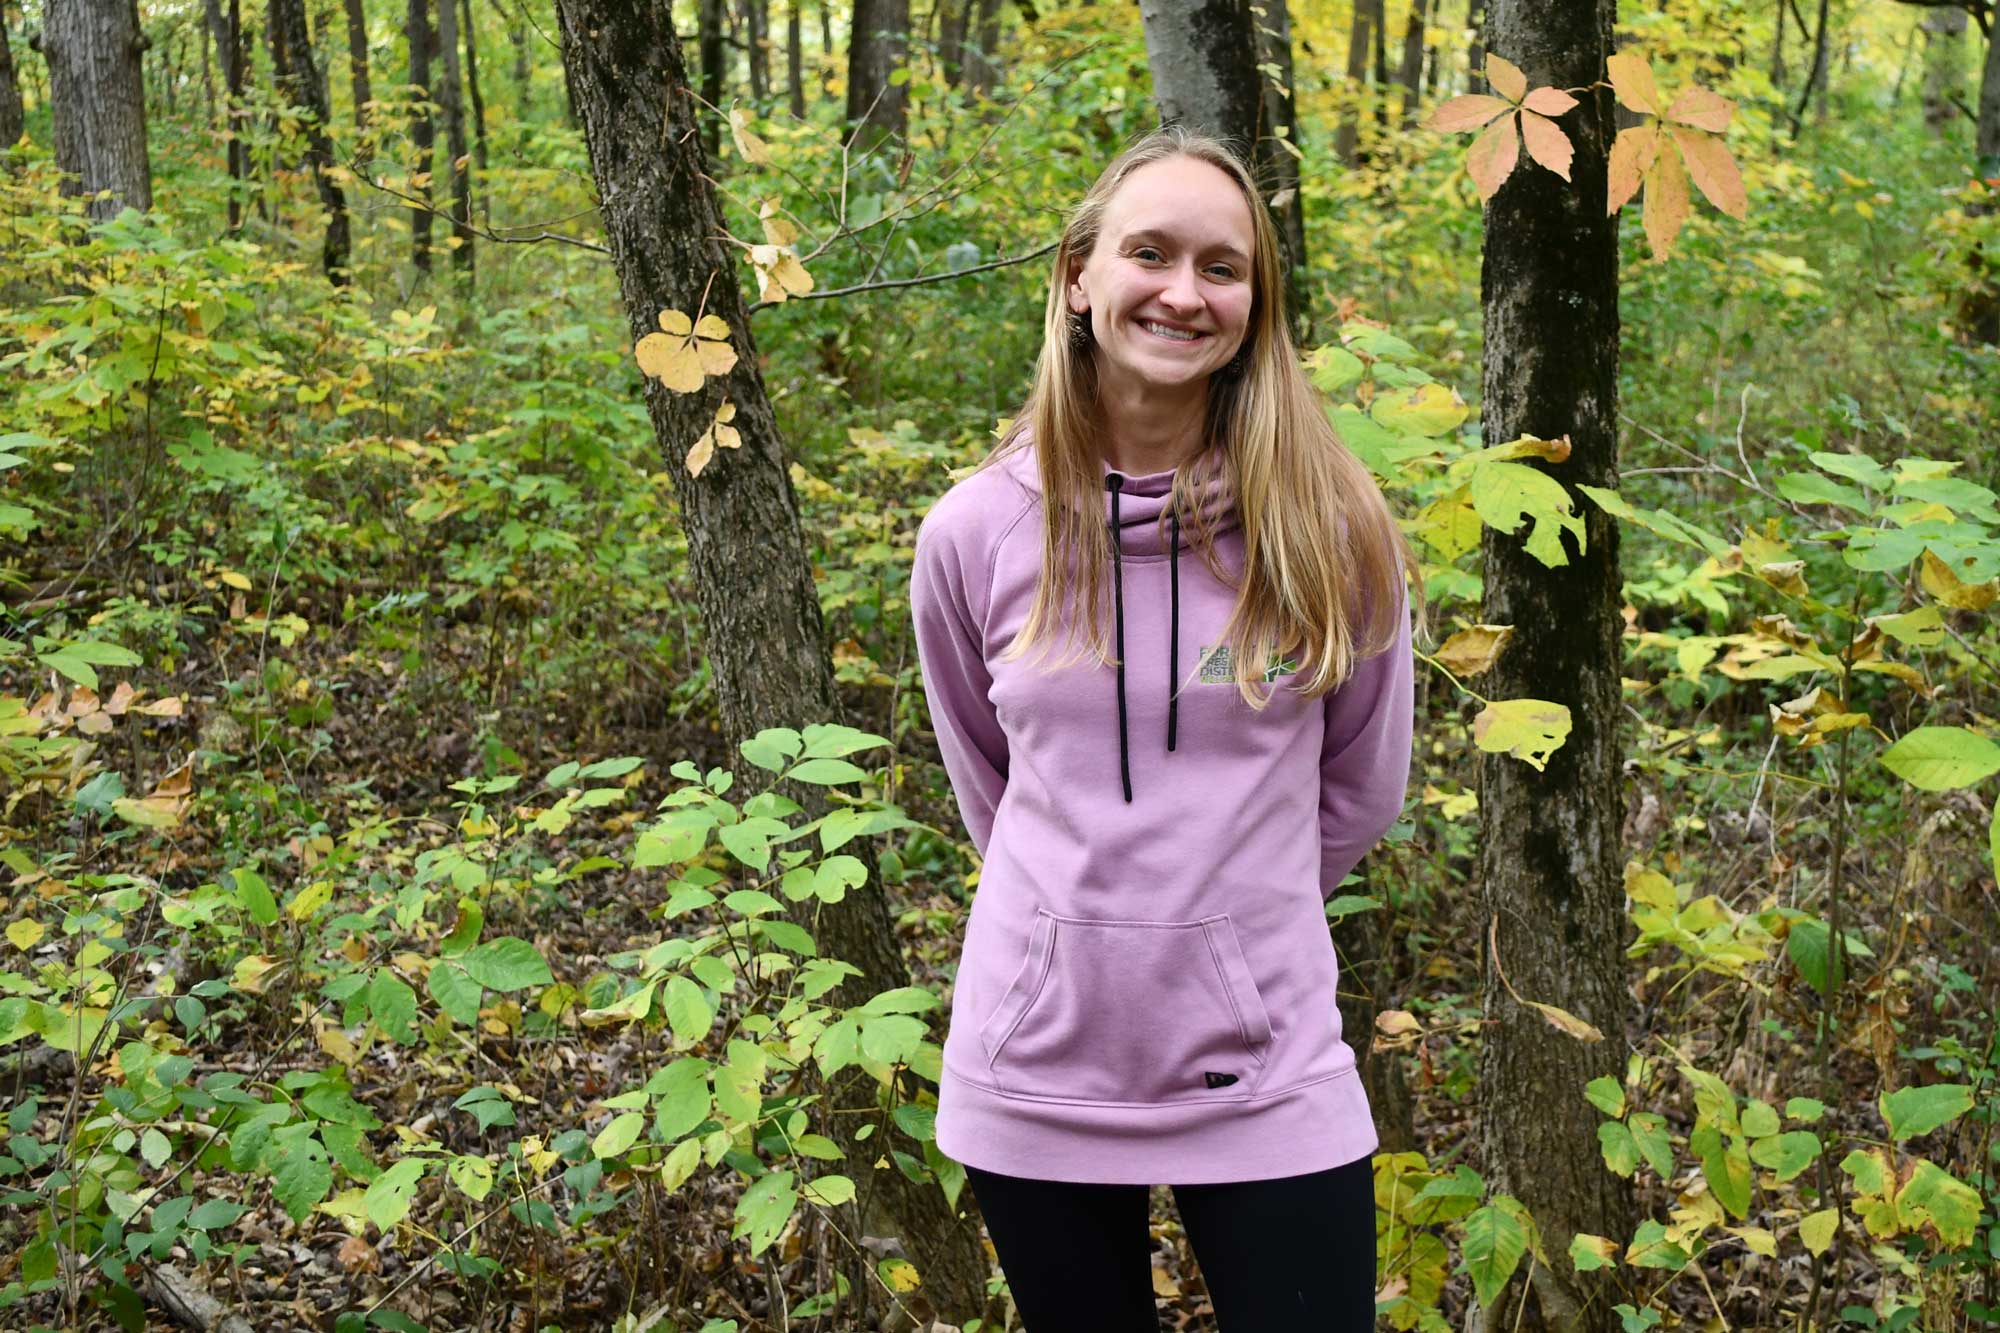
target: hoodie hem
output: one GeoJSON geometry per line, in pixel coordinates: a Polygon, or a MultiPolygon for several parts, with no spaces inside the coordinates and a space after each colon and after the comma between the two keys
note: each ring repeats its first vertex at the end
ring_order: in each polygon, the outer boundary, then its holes
{"type": "Polygon", "coordinates": [[[935,1141],[941,1153],[962,1164],[1017,1177],[1077,1183],[1134,1184],[1213,1184],[1284,1177],[1331,1169],[1371,1155],[1380,1144],[1362,1083],[1355,1068],[1254,1098],[1144,1105],[1066,1101],[1011,1095],[964,1077],[947,1063],[941,1071],[935,1141]]]}

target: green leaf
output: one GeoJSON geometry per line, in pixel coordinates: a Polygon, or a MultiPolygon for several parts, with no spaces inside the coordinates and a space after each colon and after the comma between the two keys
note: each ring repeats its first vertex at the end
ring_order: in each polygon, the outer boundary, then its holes
{"type": "Polygon", "coordinates": [[[742,742],[739,747],[743,755],[758,767],[774,772],[782,771],[789,760],[800,753],[804,741],[799,733],[789,728],[766,728],[742,742]]]}
{"type": "Polygon", "coordinates": [[[825,902],[831,904],[840,902],[848,889],[859,887],[866,883],[866,869],[864,863],[854,856],[842,854],[826,857],[813,871],[813,894],[825,902]]]}
{"type": "Polygon", "coordinates": [[[1880,1097],[1879,1107],[1893,1139],[1902,1140],[1920,1136],[1951,1122],[1973,1106],[1973,1088],[1960,1084],[1938,1084],[1903,1088],[1880,1097]]]}
{"type": "Polygon", "coordinates": [[[1674,1159],[1670,1135],[1664,1117],[1655,1112],[1634,1112],[1628,1120],[1634,1143],[1647,1163],[1662,1180],[1669,1180],[1674,1174],[1674,1159]]]}
{"type": "Polygon", "coordinates": [[[1807,1123],[1814,1123],[1821,1119],[1826,1109],[1825,1104],[1816,1099],[1804,1097],[1794,1097],[1787,1100],[1784,1114],[1789,1118],[1807,1123]]]}
{"type": "Polygon", "coordinates": [[[1787,935],[1786,950],[1802,977],[1823,996],[1829,992],[1829,974],[1831,966],[1831,935],[1826,923],[1816,920],[1801,920],[1792,922],[1787,935]]]}
{"type": "Polygon", "coordinates": [[[1632,1178],[1641,1158],[1628,1126],[1621,1121],[1612,1120],[1599,1123],[1597,1130],[1601,1152],[1607,1167],[1615,1174],[1624,1178],[1632,1178]]]}
{"type": "Polygon", "coordinates": [[[1788,473],[1777,477],[1774,488],[1785,498],[1799,504],[1814,505],[1825,504],[1836,505],[1864,514],[1869,511],[1869,502],[1862,492],[1819,473],[1788,473]]]}
{"type": "Polygon", "coordinates": [[[714,1012],[699,987],[685,976],[676,975],[669,978],[664,1009],[670,1027],[676,1036],[686,1042],[691,1042],[707,1034],[714,1020],[714,1012]]]}
{"type": "Polygon", "coordinates": [[[483,1157],[468,1154],[452,1157],[447,1164],[447,1175],[452,1184],[462,1193],[476,1202],[484,1200],[491,1191],[494,1181],[493,1165],[483,1157]]]}
{"type": "Polygon", "coordinates": [[[483,989],[458,962],[440,961],[433,965],[426,978],[426,989],[442,1010],[457,1022],[470,1026],[477,1025],[483,989]]]}
{"type": "Polygon", "coordinates": [[[1481,1305],[1489,1307],[1515,1270],[1527,1249],[1527,1234],[1519,1219],[1496,1204],[1491,1204],[1474,1211],[1464,1221],[1463,1257],[1466,1269],[1472,1277],[1481,1305]]]}
{"type": "Polygon", "coordinates": [[[1840,1215],[1837,1208],[1827,1208],[1809,1214],[1801,1220],[1799,1233],[1802,1243],[1808,1252],[1816,1256],[1824,1254],[1831,1244],[1834,1235],[1838,1228],[1840,1215]]]}
{"type": "Polygon", "coordinates": [[[644,761],[641,757],[626,756],[610,758],[594,762],[581,769],[577,775],[578,780],[597,780],[621,777],[640,767],[644,761]]]}
{"type": "Polygon", "coordinates": [[[1734,1216],[1740,1220],[1747,1216],[1753,1177],[1745,1143],[1733,1134],[1726,1137],[1712,1126],[1699,1124],[1690,1138],[1690,1145],[1700,1158],[1703,1174],[1717,1200],[1734,1216]]]}
{"type": "Polygon", "coordinates": [[[878,993],[858,1008],[860,1012],[872,1015],[925,1012],[938,1007],[940,1001],[933,992],[919,986],[907,986],[878,993]]]}
{"type": "Polygon", "coordinates": [[[1822,1145],[1817,1135],[1809,1131],[1792,1131],[1760,1139],[1751,1144],[1750,1157],[1758,1165],[1775,1173],[1781,1182],[1790,1181],[1818,1159],[1822,1151],[1822,1145]]]}
{"type": "Polygon", "coordinates": [[[774,1242],[783,1230],[798,1201],[794,1172],[787,1170],[771,1170],[744,1190],[735,1210],[736,1222],[731,1234],[735,1239],[748,1239],[750,1254],[754,1257],[774,1242]]]}
{"type": "Polygon", "coordinates": [[[746,916],[756,916],[767,913],[782,912],[783,904],[768,894],[756,889],[742,889],[731,892],[721,901],[732,910],[746,916]]]}
{"type": "Polygon", "coordinates": [[[1613,1076],[1603,1075],[1592,1079],[1586,1086],[1585,1095],[1588,1101],[1606,1115],[1622,1118],[1626,1109],[1626,1099],[1622,1084],[1613,1076]]]}
{"type": "Polygon", "coordinates": [[[1919,648],[1933,648],[1942,643],[1947,633],[1939,607],[1931,603],[1909,613],[1871,617],[1868,622],[1898,641],[1919,648]]]}
{"type": "Polygon", "coordinates": [[[363,1207],[368,1220],[383,1232],[391,1230],[408,1214],[417,1188],[424,1174],[425,1160],[417,1157],[405,1157],[388,1168],[369,1185],[363,1197],[363,1207]]]}
{"type": "Polygon", "coordinates": [[[156,1169],[172,1154],[172,1146],[167,1137],[156,1128],[148,1127],[141,1137],[139,1146],[141,1158],[150,1166],[156,1169]]]}
{"type": "Polygon", "coordinates": [[[637,1141],[644,1128],[645,1117],[637,1111],[627,1111],[616,1115],[592,1141],[591,1150],[595,1158],[601,1159],[620,1156],[637,1141]]]}
{"type": "Polygon", "coordinates": [[[687,1056],[676,1061],[647,1081],[647,1091],[655,1096],[655,1133],[662,1141],[670,1142],[692,1131],[710,1116],[711,1100],[708,1080],[710,1067],[707,1060],[687,1056]]]}
{"type": "Polygon", "coordinates": [[[513,1126],[516,1122],[516,1114],[511,1104],[498,1089],[490,1085],[482,1085],[468,1090],[453,1103],[453,1108],[465,1111],[473,1116],[481,1132],[495,1126],[513,1126]]]}
{"type": "Polygon", "coordinates": [[[1579,1273],[1590,1272],[1615,1265],[1617,1261],[1616,1243],[1607,1238],[1586,1233],[1578,1232],[1573,1236],[1569,1253],[1574,1267],[1579,1273]]]}
{"type": "Polygon", "coordinates": [[[1970,786],[2000,770],[2000,745],[1963,727],[1925,726],[1909,731],[1879,757],[1891,771],[1922,790],[1937,791],[1970,786]]]}
{"type": "Polygon", "coordinates": [[[1523,548],[1548,568],[1566,565],[1568,556],[1561,543],[1559,532],[1568,530],[1581,554],[1586,538],[1584,521],[1576,512],[1573,499],[1559,481],[1534,467],[1508,461],[1489,461],[1478,464],[1470,477],[1470,497],[1482,521],[1499,532],[1513,534],[1526,519],[1533,524],[1523,548]]]}
{"type": "Polygon", "coordinates": [[[225,1228],[232,1225],[249,1210],[244,1205],[225,1199],[210,1199],[193,1210],[186,1219],[188,1226],[205,1231],[225,1228]]]}
{"type": "Polygon", "coordinates": [[[1746,1104],[1742,1111],[1741,1126],[1745,1135],[1753,1139],[1763,1138],[1779,1133],[1780,1123],[1776,1110],[1763,1101],[1753,1099],[1746,1104]]]}
{"type": "Polygon", "coordinates": [[[1927,1159],[1919,1159],[1909,1182],[1898,1195],[1897,1208],[1914,1221],[1919,1216],[1928,1217],[1946,1246],[1956,1249],[1971,1245],[1982,1208],[1980,1197],[1976,1191],[1927,1159]]]}
{"type": "Polygon", "coordinates": [[[1859,483],[1873,490],[1888,491],[1895,480],[1889,470],[1872,458],[1860,454],[1825,452],[1809,453],[1809,461],[1824,471],[1859,483]]]}
{"type": "Polygon", "coordinates": [[[807,726],[803,733],[803,758],[838,758],[861,750],[890,745],[886,738],[843,725],[816,724],[807,726]]]}
{"type": "Polygon", "coordinates": [[[818,1176],[804,1184],[801,1198],[808,1202],[829,1206],[835,1206],[851,1202],[856,1195],[856,1187],[849,1177],[837,1174],[818,1176]]]}
{"type": "Polygon", "coordinates": [[[1638,1267],[1665,1269],[1677,1271],[1687,1264],[1689,1256],[1685,1249],[1667,1240],[1665,1225],[1656,1219],[1648,1218],[1640,1223],[1626,1254],[1626,1260],[1638,1267]]]}
{"type": "Polygon", "coordinates": [[[267,926],[276,922],[279,914],[278,906],[268,885],[256,871],[245,868],[239,868],[231,872],[237,899],[257,924],[267,926]]]}
{"type": "Polygon", "coordinates": [[[291,1133],[280,1132],[271,1145],[274,1162],[272,1187],[274,1196],[294,1223],[301,1222],[330,1191],[332,1180],[331,1164],[325,1147],[310,1131],[310,1125],[289,1126],[291,1133]]]}
{"type": "Polygon", "coordinates": [[[819,785],[840,785],[862,782],[867,778],[866,772],[845,759],[805,759],[789,770],[785,776],[796,781],[819,785]]]}
{"type": "Polygon", "coordinates": [[[553,977],[545,961],[529,942],[515,937],[500,937],[468,951],[459,961],[471,978],[485,988],[504,993],[553,982],[553,977]]]}
{"type": "Polygon", "coordinates": [[[368,1002],[371,1017],[390,1039],[403,1045],[412,1039],[411,1026],[417,1007],[417,997],[415,991],[385,966],[377,971],[368,988],[368,1002]]]}
{"type": "Polygon", "coordinates": [[[716,1069],[713,1080],[716,1108],[731,1120],[739,1122],[754,1121],[762,1111],[761,1079],[755,1071],[730,1063],[716,1069]]]}

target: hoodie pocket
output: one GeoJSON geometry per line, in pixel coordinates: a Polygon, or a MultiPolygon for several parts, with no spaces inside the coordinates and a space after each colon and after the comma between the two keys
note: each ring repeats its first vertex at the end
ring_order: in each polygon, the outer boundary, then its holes
{"type": "Polygon", "coordinates": [[[1075,1101],[1157,1104],[1242,1097],[1254,1091],[1271,1040],[1271,1025],[1227,913],[1189,922],[1113,921],[1059,916],[1040,909],[1027,954],[1004,997],[979,1033],[995,1083],[1006,1092],[1075,1101]]]}

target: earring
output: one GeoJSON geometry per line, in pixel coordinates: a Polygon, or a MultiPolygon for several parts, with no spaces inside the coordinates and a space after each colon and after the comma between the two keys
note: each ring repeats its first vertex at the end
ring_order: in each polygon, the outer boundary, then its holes
{"type": "Polygon", "coordinates": [[[1091,345],[1093,334],[1090,319],[1087,312],[1079,312],[1071,311],[1068,320],[1068,337],[1071,346],[1079,350],[1087,349],[1091,345]]]}

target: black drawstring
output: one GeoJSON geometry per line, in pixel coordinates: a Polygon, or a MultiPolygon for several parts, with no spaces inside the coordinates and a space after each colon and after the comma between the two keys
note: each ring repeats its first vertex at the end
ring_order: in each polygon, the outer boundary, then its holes
{"type": "Polygon", "coordinates": [[[1121,779],[1125,802],[1130,803],[1132,799],[1129,759],[1128,728],[1125,686],[1125,658],[1122,603],[1122,543],[1119,518],[1119,496],[1125,478],[1114,472],[1106,476],[1106,485],[1111,495],[1110,535],[1114,554],[1114,595],[1116,626],[1115,649],[1117,660],[1117,685],[1121,779]]]}
{"type": "Polygon", "coordinates": [[[1178,616],[1179,608],[1177,567],[1180,532],[1177,509],[1170,509],[1170,522],[1172,533],[1170,552],[1171,609],[1170,642],[1169,708],[1167,734],[1167,750],[1174,751],[1176,747],[1177,725],[1177,694],[1179,686],[1178,659],[1178,616]]]}

